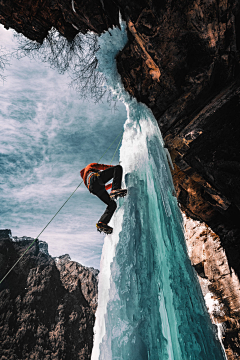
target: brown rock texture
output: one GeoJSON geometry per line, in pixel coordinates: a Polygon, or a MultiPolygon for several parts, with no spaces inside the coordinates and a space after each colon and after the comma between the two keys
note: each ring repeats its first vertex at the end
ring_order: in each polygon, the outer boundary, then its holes
{"type": "Polygon", "coordinates": [[[220,309],[213,317],[215,321],[223,324],[224,334],[223,340],[229,359],[239,358],[239,298],[237,280],[240,276],[240,186],[240,55],[240,11],[239,0],[127,0],[92,0],[85,2],[78,0],[69,1],[63,0],[8,0],[0,2],[0,22],[22,33],[30,39],[41,42],[53,26],[70,42],[79,31],[85,33],[89,30],[99,34],[114,25],[118,25],[118,15],[120,9],[123,19],[127,22],[129,40],[126,46],[117,56],[118,69],[125,87],[130,94],[151,108],[162,132],[174,164],[173,178],[179,203],[183,211],[194,220],[204,221],[211,229],[200,230],[200,234],[189,242],[197,248],[192,253],[192,261],[197,271],[204,275],[201,281],[205,281],[220,309]]]}
{"type": "MultiPolygon", "coordinates": [[[[71,260],[67,254],[54,259],[46,253],[47,244],[37,240],[32,247],[0,286],[0,348],[1,360],[18,360],[23,359],[66,360],[73,359],[83,360],[90,359],[93,342],[93,329],[97,304],[97,280],[98,270],[87,268],[71,260]]],[[[29,238],[25,240],[12,238],[10,230],[0,231],[0,275],[1,279],[26,249],[33,240],[29,238]]]]}
{"type": "Polygon", "coordinates": [[[239,1],[207,1],[171,0],[159,2],[151,1],[139,14],[136,20],[132,20],[131,8],[125,12],[125,19],[133,22],[138,38],[129,28],[129,42],[117,57],[118,69],[125,87],[130,94],[146,104],[152,109],[164,137],[166,145],[170,152],[174,165],[173,177],[178,199],[183,211],[194,219],[206,222],[221,239],[229,264],[240,278],[240,242],[240,192],[239,188],[240,178],[240,79],[239,74],[240,24],[239,1]],[[150,56],[161,75],[158,79],[154,78],[145,53],[150,56]],[[141,48],[143,43],[146,51],[141,48]]]}
{"type": "Polygon", "coordinates": [[[230,265],[240,277],[240,267],[236,260],[240,254],[238,239],[240,235],[239,223],[240,211],[240,155],[239,138],[240,134],[239,99],[240,86],[239,73],[240,23],[239,0],[194,0],[140,0],[92,0],[85,2],[81,0],[35,0],[30,2],[26,0],[8,0],[0,2],[0,22],[7,27],[11,27],[31,39],[42,42],[52,27],[56,28],[61,34],[71,41],[78,32],[85,33],[90,30],[98,34],[119,23],[119,11],[128,25],[129,42],[117,57],[118,69],[126,90],[140,101],[146,103],[152,110],[157,120],[175,164],[174,178],[178,199],[189,216],[206,222],[220,236],[225,248],[230,265]]]}
{"type": "Polygon", "coordinates": [[[240,285],[239,280],[234,271],[229,266],[226,254],[221,244],[220,238],[205,224],[193,220],[184,216],[185,230],[186,237],[189,254],[192,264],[197,272],[199,280],[206,303],[209,312],[212,320],[218,327],[218,335],[224,346],[228,360],[232,360],[239,359],[240,355],[240,285]]]}
{"type": "Polygon", "coordinates": [[[240,42],[240,23],[239,0],[202,0],[164,0],[160,1],[94,0],[89,1],[75,0],[35,0],[30,2],[26,0],[9,0],[0,2],[0,22],[7,27],[11,27],[31,39],[42,42],[51,28],[55,27],[64,36],[71,41],[78,32],[85,33],[89,30],[99,34],[118,23],[119,10],[128,25],[129,42],[117,57],[118,69],[126,90],[140,101],[146,103],[152,110],[157,120],[175,165],[173,174],[178,200],[185,212],[194,219],[205,221],[220,237],[226,252],[230,267],[240,276],[240,247],[239,243],[240,231],[239,219],[240,215],[240,148],[239,144],[240,132],[239,100],[240,88],[239,54],[240,42]]]}
{"type": "Polygon", "coordinates": [[[70,41],[80,32],[84,34],[89,30],[100,33],[112,26],[119,24],[119,18],[118,9],[114,2],[107,0],[106,1],[98,0],[85,1],[79,0],[28,0],[5,0],[0,2],[0,21],[7,29],[12,28],[21,33],[30,39],[42,43],[45,38],[52,27],[56,28],[60,33],[70,41]]]}

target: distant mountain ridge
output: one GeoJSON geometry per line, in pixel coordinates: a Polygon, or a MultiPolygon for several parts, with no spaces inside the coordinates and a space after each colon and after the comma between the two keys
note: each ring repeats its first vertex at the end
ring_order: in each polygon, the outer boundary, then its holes
{"type": "MultiPolygon", "coordinates": [[[[68,254],[53,259],[48,253],[47,243],[37,240],[31,248],[0,286],[0,336],[1,340],[0,347],[1,360],[26,359],[90,359],[93,342],[93,329],[97,304],[97,282],[98,270],[85,267],[71,260],[68,254]]],[[[0,277],[2,278],[5,274],[34,239],[27,237],[12,237],[10,230],[0,230],[0,277]]]]}
{"type": "MultiPolygon", "coordinates": [[[[227,350],[228,360],[234,360],[240,357],[239,330],[240,308],[239,304],[240,252],[239,234],[240,200],[239,184],[240,176],[239,127],[240,91],[240,10],[239,0],[234,0],[230,2],[177,0],[159,1],[92,0],[87,2],[59,0],[40,2],[13,0],[0,3],[0,22],[7,28],[12,28],[28,37],[41,43],[53,26],[70,41],[79,32],[84,34],[89,30],[99,34],[118,23],[119,10],[128,25],[129,42],[117,57],[118,70],[126,90],[133,96],[151,108],[162,132],[166,146],[169,150],[174,164],[173,178],[179,203],[183,211],[195,221],[205,222],[215,233],[213,240],[209,239],[209,229],[199,231],[202,225],[192,225],[192,235],[188,238],[192,248],[192,262],[201,279],[202,283],[210,287],[215,297],[223,306],[218,313],[214,312],[214,317],[225,325],[224,345],[227,350]],[[153,76],[150,65],[154,62],[161,74],[159,81],[153,76]]],[[[58,355],[44,355],[46,359],[59,358],[66,353],[59,350],[58,355]]],[[[2,265],[2,255],[0,251],[0,272],[10,264],[14,257],[9,258],[9,264],[2,265]]],[[[22,251],[18,242],[14,245],[8,244],[8,250],[18,248],[18,254],[22,251]]],[[[10,321],[7,316],[2,319],[13,325],[12,336],[15,336],[15,323],[10,321]]],[[[10,348],[12,339],[4,337],[5,344],[10,348]]],[[[7,256],[7,248],[1,246],[1,250],[7,256]]],[[[31,252],[35,260],[35,245],[31,252]]],[[[25,273],[24,262],[19,267],[25,273]]],[[[8,360],[13,355],[4,355],[8,360]]],[[[30,254],[28,261],[32,261],[30,254]]]]}
{"type": "Polygon", "coordinates": [[[194,220],[203,221],[221,238],[221,242],[226,252],[229,264],[240,278],[239,258],[240,254],[239,238],[240,196],[239,187],[240,175],[239,128],[240,60],[240,11],[239,0],[234,0],[230,2],[177,0],[176,1],[90,0],[86,2],[59,0],[30,2],[26,0],[9,0],[0,3],[0,23],[21,33],[29,39],[42,43],[53,27],[71,43],[78,33],[85,34],[90,31],[100,35],[110,27],[119,26],[119,12],[127,24],[128,42],[116,58],[119,73],[125,88],[131,95],[148,106],[152,111],[160,128],[174,165],[173,178],[177,196],[183,211],[194,220]]]}
{"type": "MultiPolygon", "coordinates": [[[[98,278],[99,270],[92,268],[85,267],[71,260],[68,254],[53,258],[48,253],[48,244],[43,241],[37,241],[0,286],[0,360],[38,359],[61,360],[75,359],[86,360],[90,359],[93,343],[93,329],[98,298],[98,278]]],[[[219,336],[222,340],[228,360],[234,360],[238,358],[239,350],[239,340],[237,335],[240,329],[239,316],[240,303],[239,296],[239,282],[234,272],[230,270],[224,250],[221,246],[219,237],[215,234],[205,225],[184,216],[185,233],[189,254],[192,264],[197,272],[201,287],[212,322],[218,326],[219,336]]],[[[10,230],[0,230],[0,277],[1,279],[34,239],[26,236],[20,238],[12,235],[10,230]]]]}

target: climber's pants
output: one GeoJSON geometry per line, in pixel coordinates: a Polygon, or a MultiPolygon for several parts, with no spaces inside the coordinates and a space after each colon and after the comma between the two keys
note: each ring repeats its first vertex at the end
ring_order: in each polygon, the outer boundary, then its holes
{"type": "Polygon", "coordinates": [[[111,199],[108,193],[105,188],[106,183],[113,178],[112,186],[112,190],[121,189],[122,173],[122,165],[118,165],[107,169],[100,172],[100,176],[92,176],[90,180],[89,191],[95,195],[107,205],[107,207],[104,213],[98,221],[108,224],[113,214],[117,207],[117,205],[115,201],[111,199]]]}

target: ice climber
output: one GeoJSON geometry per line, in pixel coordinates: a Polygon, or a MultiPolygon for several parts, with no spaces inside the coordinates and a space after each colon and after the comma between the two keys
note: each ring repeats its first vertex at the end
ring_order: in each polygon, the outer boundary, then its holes
{"type": "Polygon", "coordinates": [[[127,189],[121,189],[122,175],[122,166],[120,165],[112,166],[114,165],[107,165],[95,163],[91,163],[79,172],[83,179],[84,183],[90,192],[95,195],[107,205],[107,207],[104,213],[96,225],[98,231],[103,232],[107,234],[111,234],[113,230],[108,224],[113,214],[116,209],[117,205],[114,199],[125,196],[127,193],[127,189]],[[111,184],[105,185],[111,178],[113,181],[111,184]],[[105,190],[108,190],[112,187],[110,194],[105,190]]]}

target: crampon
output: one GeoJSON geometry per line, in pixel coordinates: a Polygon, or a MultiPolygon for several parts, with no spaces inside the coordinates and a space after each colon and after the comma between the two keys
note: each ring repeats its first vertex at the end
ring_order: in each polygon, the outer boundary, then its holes
{"type": "Polygon", "coordinates": [[[97,224],[96,223],[97,231],[101,232],[99,233],[104,232],[106,234],[111,234],[113,232],[113,228],[112,228],[106,224],[99,222],[97,224]]]}
{"type": "Polygon", "coordinates": [[[127,192],[127,189],[120,189],[116,190],[112,190],[110,194],[111,199],[117,199],[118,197],[122,197],[126,196],[127,192]]]}

